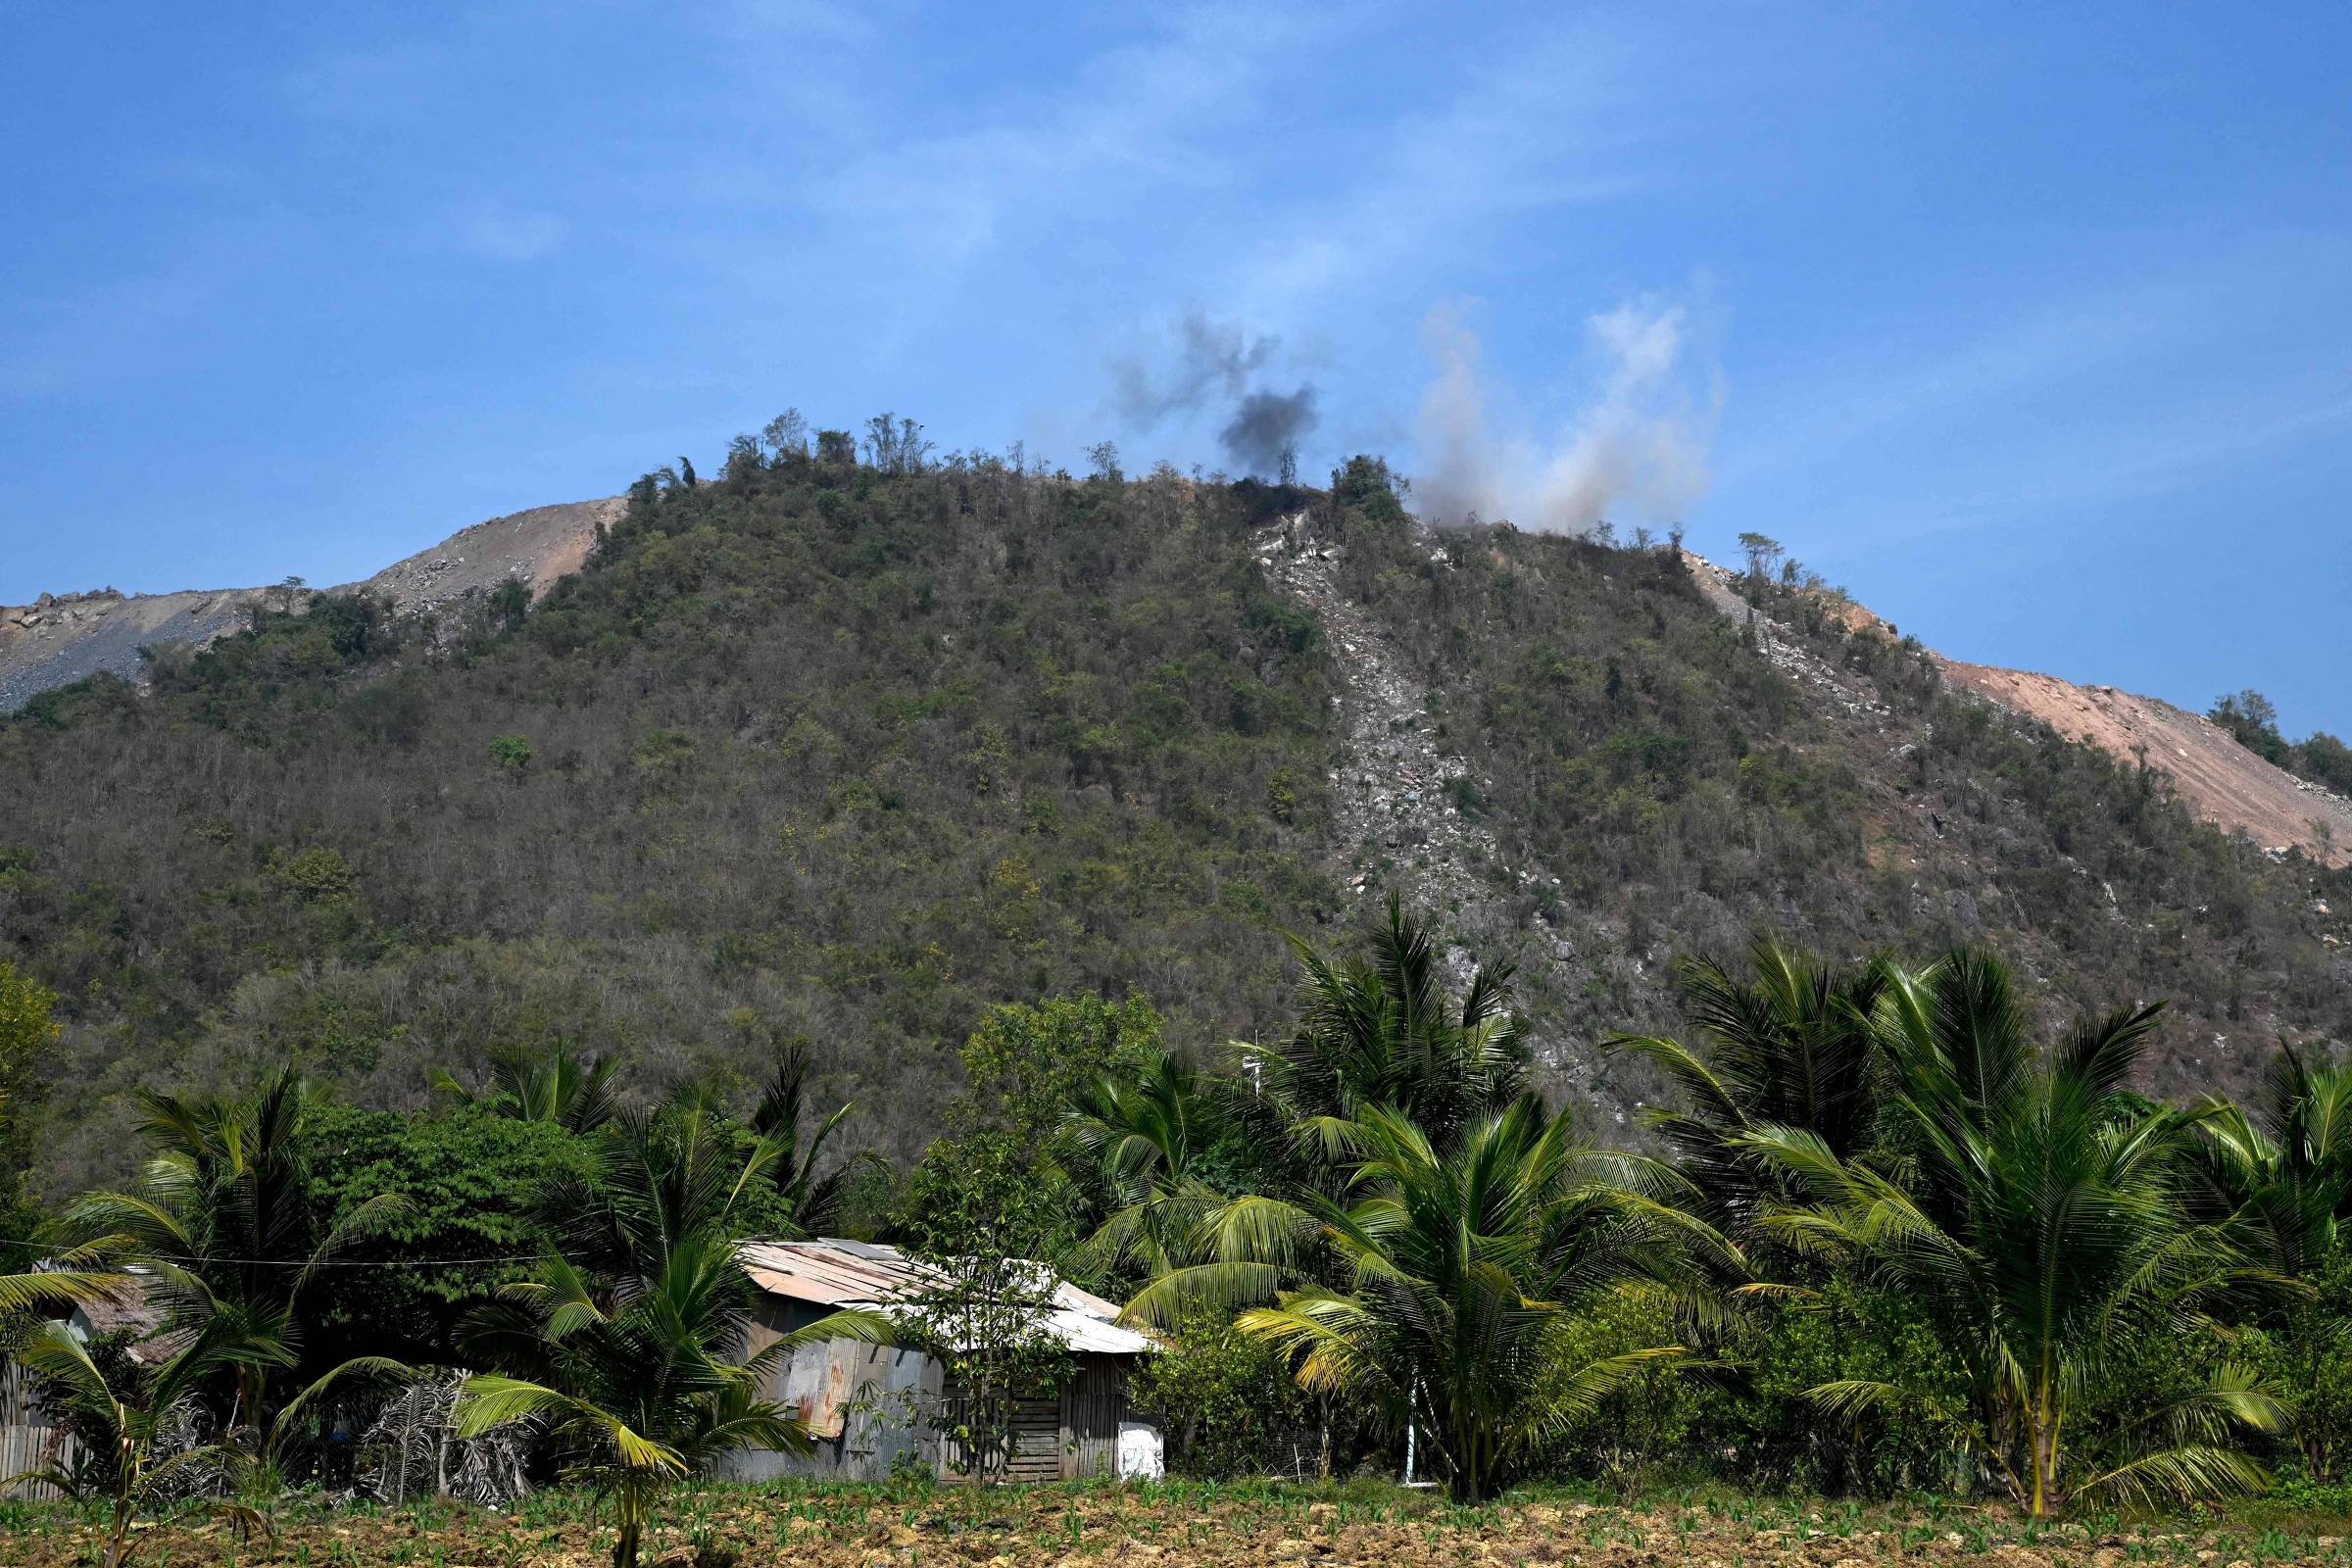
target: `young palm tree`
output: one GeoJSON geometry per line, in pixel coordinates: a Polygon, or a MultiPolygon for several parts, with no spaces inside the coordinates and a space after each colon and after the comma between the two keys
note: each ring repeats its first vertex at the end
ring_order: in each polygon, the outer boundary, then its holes
{"type": "Polygon", "coordinates": [[[502,1288],[500,1301],[477,1321],[474,1344],[522,1375],[477,1375],[464,1383],[454,1430],[467,1439],[516,1419],[535,1419],[549,1425],[573,1473],[612,1502],[618,1534],[612,1558],[616,1568],[635,1565],[645,1525],[662,1488],[745,1447],[808,1452],[808,1433],[797,1414],[759,1394],[762,1383],[800,1347],[837,1337],[886,1344],[890,1324],[869,1312],[835,1312],[740,1362],[751,1296],[732,1240],[699,1227],[647,1253],[648,1273],[601,1282],[561,1256],[544,1259],[536,1278],[502,1288]]]}
{"type": "Polygon", "coordinates": [[[1409,1114],[1440,1146],[1449,1144],[1459,1131],[1511,1102],[1519,1091],[1526,1061],[1526,1048],[1507,1009],[1510,966],[1478,967],[1458,1004],[1445,988],[1436,947],[1427,928],[1405,915],[1398,896],[1392,894],[1368,962],[1342,963],[1326,959],[1296,935],[1289,939],[1304,970],[1302,1017],[1292,1038],[1270,1048],[1243,1047],[1266,1100],[1306,1136],[1332,1130],[1373,1107],[1391,1107],[1409,1114]]]}
{"type": "Polygon", "coordinates": [[[1223,1143],[1234,1129],[1230,1115],[1194,1071],[1163,1054],[1147,1062],[1133,1079],[1106,1076],[1079,1090],[1057,1139],[1059,1160],[1075,1185],[1090,1195],[1101,1217],[1085,1249],[1089,1260],[1107,1274],[1138,1264],[1153,1275],[1197,1260],[1201,1225],[1227,1198],[1210,1180],[1223,1143]]]}
{"type": "Polygon", "coordinates": [[[733,1123],[703,1098],[691,1097],[656,1110],[620,1112],[597,1143],[588,1173],[559,1179],[539,1194],[534,1206],[561,1252],[591,1278],[612,1282],[659,1277],[672,1249],[709,1234],[741,1236],[758,1227],[752,1213],[782,1154],[771,1140],[756,1139],[746,1148],[733,1123]]]}
{"type": "Polygon", "coordinates": [[[1885,984],[1875,964],[1841,974],[1790,952],[1769,936],[1758,936],[1749,952],[1754,980],[1742,981],[1713,960],[1690,959],[1680,967],[1680,991],[1704,1046],[1695,1048],[1665,1037],[1616,1036],[1605,1046],[1638,1054],[1659,1068],[1681,1095],[1687,1108],[1660,1112],[1652,1118],[1700,1195],[1701,1212],[1718,1224],[1744,1228],[1765,1197],[1784,1192],[1770,1165],[1743,1152],[1737,1141],[1762,1127],[1782,1127],[1811,1133],[1841,1160],[1861,1151],[1872,1135],[1878,1111],[1880,1075],[1871,1020],[1885,984]]]}
{"type": "Polygon", "coordinates": [[[448,1068],[435,1068],[429,1078],[432,1090],[463,1103],[488,1106],[502,1115],[519,1120],[560,1124],[576,1133],[592,1132],[610,1120],[619,1107],[614,1081],[620,1062],[610,1056],[583,1064],[575,1053],[560,1046],[541,1057],[509,1051],[491,1059],[489,1088],[478,1094],[466,1088],[448,1068]]]}
{"type": "MultiPolygon", "coordinates": [[[[322,1266],[351,1242],[401,1211],[405,1200],[388,1195],[372,1199],[322,1234],[310,1203],[309,1150],[302,1132],[316,1097],[290,1065],[247,1095],[175,1096],[141,1090],[142,1134],[155,1150],[130,1193],[91,1193],[72,1203],[55,1228],[82,1259],[118,1258],[150,1265],[171,1332],[198,1333],[233,1317],[240,1343],[270,1341],[300,1350],[299,1299],[322,1266]]],[[[232,1429],[257,1427],[269,1418],[268,1384],[272,1372],[295,1363],[272,1356],[217,1359],[211,1366],[231,1375],[236,1393],[227,1423],[232,1429]]]]}
{"type": "MultiPolygon", "coordinates": [[[[173,1340],[175,1348],[155,1368],[139,1403],[130,1405],[108,1383],[78,1338],[64,1323],[42,1323],[20,1354],[25,1365],[107,1450],[103,1471],[109,1484],[107,1539],[101,1554],[102,1568],[126,1568],[135,1551],[135,1521],[168,1482],[192,1467],[213,1466],[233,1480],[248,1479],[278,1463],[314,1401],[333,1384],[352,1374],[399,1375],[408,1369],[386,1358],[358,1358],[335,1368],[286,1404],[253,1449],[222,1441],[158,1456],[159,1439],[207,1389],[255,1365],[283,1370],[294,1365],[294,1353],[272,1325],[229,1305],[173,1340]]],[[[77,1481],[52,1468],[14,1479],[39,1479],[72,1493],[77,1481]]],[[[217,1505],[252,1524],[261,1520],[255,1508],[230,1499],[217,1505]]],[[[190,1281],[184,1288],[201,1295],[202,1284],[190,1281]]]]}
{"type": "Polygon", "coordinates": [[[2352,1064],[2309,1066],[2292,1048],[2280,1046],[2253,1113],[2227,1102],[2209,1101],[2194,1162],[2214,1197],[2249,1230],[2277,1272],[2299,1279],[2316,1273],[2335,1250],[2352,1217],[2352,1064]]]}
{"type": "Polygon", "coordinates": [[[2036,1059],[2004,968],[1989,956],[1958,952],[1923,974],[1886,965],[1878,1033],[1894,1081],[1889,1106],[1901,1157],[1883,1162],[1839,1153],[1815,1132],[1761,1127],[1737,1142],[1794,1183],[1798,1201],[1765,1203],[1761,1224],[1799,1252],[1865,1268],[1917,1301],[1967,1381],[1965,1407],[1920,1386],[1846,1380],[1809,1391],[1820,1406],[1840,1415],[1886,1406],[1940,1423],[1990,1466],[2036,1518],[2073,1495],[2203,1495],[2260,1484],[2261,1468],[2230,1441],[2234,1428],[2276,1429],[2283,1411],[2241,1371],[2226,1367],[2179,1396],[2102,1472],[2079,1477],[2069,1465],[2075,1418],[2110,1358],[2136,1335],[2208,1330],[2207,1309],[2226,1298],[2273,1283],[2247,1266],[2222,1226],[2192,1223],[2181,1204],[2181,1154],[2201,1114],[2150,1107],[2125,1090],[2159,1011],[2145,1007],[2080,1024],[2045,1066],[2036,1059]]]}
{"type": "Polygon", "coordinates": [[[1238,1042],[1251,1089],[1234,1100],[1235,1118],[1280,1174],[1265,1190],[1222,1200],[1196,1217],[1192,1188],[1152,1216],[1169,1236],[1182,1236],[1188,1257],[1166,1256],[1129,1309],[1145,1320],[1169,1323],[1190,1304],[1204,1301],[1228,1308],[1267,1302],[1280,1288],[1327,1266],[1321,1225],[1292,1195],[1342,1196],[1357,1161],[1349,1142],[1359,1121],[1376,1110],[1395,1111],[1413,1123],[1437,1149],[1448,1149],[1467,1127],[1513,1104],[1520,1093],[1527,1053],[1509,1011],[1511,967],[1480,965],[1458,1004],[1445,988],[1433,940],[1392,893],[1368,961],[1328,960],[1296,935],[1288,937],[1303,968],[1300,1022],[1289,1038],[1269,1048],[1238,1042]]]}
{"type": "Polygon", "coordinates": [[[1138,1317],[1167,1321],[1190,1300],[1250,1292],[1312,1246],[1327,1252],[1330,1284],[1299,1284],[1239,1318],[1240,1329],[1295,1354],[1300,1387],[1356,1403],[1394,1431],[1422,1430],[1455,1497],[1471,1502],[1490,1494],[1543,1441],[1647,1366],[1686,1354],[1671,1344],[1575,1366],[1564,1349],[1575,1315],[1612,1293],[1643,1293],[1686,1303],[1704,1271],[1699,1259],[1736,1264],[1738,1255],[1704,1224],[1659,1200],[1672,1175],[1645,1162],[1582,1151],[1531,1096],[1460,1128],[1445,1148],[1401,1110],[1374,1106],[1334,1134],[1352,1158],[1341,1195],[1308,1194],[1298,1206],[1260,1198],[1254,1212],[1226,1209],[1214,1228],[1220,1260],[1166,1274],[1130,1306],[1138,1317]]]}
{"type": "Polygon", "coordinates": [[[710,1095],[691,1091],[655,1109],[615,1111],[596,1142],[591,1172],[555,1183],[539,1195],[535,1205],[562,1251],[593,1276],[606,1279],[654,1276],[669,1247],[705,1232],[732,1236],[781,1229],[805,1235],[836,1214],[848,1166],[820,1175],[817,1166],[827,1139],[853,1109],[845,1103],[804,1140],[800,1129],[808,1062],[797,1047],[781,1058],[747,1125],[723,1113],[710,1095]]]}
{"type": "Polygon", "coordinates": [[[808,1047],[797,1041],[781,1052],[749,1123],[764,1152],[765,1170],[790,1225],[801,1235],[817,1235],[839,1217],[847,1182],[859,1163],[875,1158],[868,1151],[821,1175],[818,1166],[826,1143],[855,1109],[855,1102],[846,1102],[822,1118],[805,1138],[801,1130],[808,1109],[808,1047]]]}
{"type": "Polygon", "coordinates": [[[1490,1494],[1540,1442],[1647,1366],[1686,1354],[1679,1345],[1660,1346],[1577,1366],[1564,1363],[1562,1340],[1574,1317],[1607,1295],[1634,1291],[1681,1293],[1695,1277],[1682,1265],[1693,1243],[1725,1258],[1731,1253],[1709,1231],[1623,1181],[1627,1162],[1586,1154],[1531,1097],[1461,1130],[1454,1148],[1441,1152],[1411,1120],[1390,1110],[1369,1111],[1348,1138],[1358,1156],[1345,1200],[1311,1200],[1339,1264],[1341,1285],[1289,1291],[1274,1305],[1243,1314],[1242,1330],[1298,1353],[1300,1384],[1371,1407],[1395,1430],[1410,1420],[1421,1427],[1455,1497],[1470,1502],[1490,1494]]]}

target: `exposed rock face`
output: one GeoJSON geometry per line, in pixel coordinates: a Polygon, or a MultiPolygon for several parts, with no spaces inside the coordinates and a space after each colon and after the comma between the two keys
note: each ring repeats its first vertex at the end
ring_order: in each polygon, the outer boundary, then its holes
{"type": "Polygon", "coordinates": [[[2265,850],[2281,856],[2291,847],[2334,866],[2352,861],[2352,802],[2264,760],[2211,720],[2160,701],[2102,686],[2083,687],[2044,674],[1940,660],[1947,680],[2021,714],[2045,722],[2068,739],[2091,744],[2129,762],[2141,759],[2171,778],[2183,801],[2200,815],[2227,830],[2243,831],[2265,850]]]}
{"type": "MultiPolygon", "coordinates": [[[[1950,687],[1977,695],[2013,713],[2046,724],[2067,740],[2089,744],[2130,764],[2143,761],[2169,778],[2189,809],[2227,831],[2241,831],[2275,857],[2292,848],[2333,866],[2352,862],[2352,802],[2283,770],[2244,747],[2213,721],[2163,702],[2103,685],[2080,686],[2054,676],[1955,661],[1930,651],[1950,687]]],[[[1693,577],[1711,602],[1728,616],[1752,622],[1765,655],[1792,678],[1857,715],[1876,706],[1864,688],[1804,651],[1735,591],[1738,573],[1690,555],[1693,577]]],[[[1885,624],[1858,605],[1838,607],[1848,627],[1885,624]]]]}
{"type": "MultiPolygon", "coordinates": [[[[141,648],[173,645],[198,648],[245,624],[251,605],[274,602],[275,589],[248,588],[126,596],[112,587],[63,595],[44,593],[29,607],[0,607],[0,712],[16,710],[37,694],[105,672],[136,680],[142,672],[141,648]]],[[[388,567],[362,583],[343,586],[376,592],[404,612],[421,612],[490,588],[510,577],[527,580],[535,597],[585,562],[599,527],[617,519],[624,503],[615,498],[538,508],[470,526],[430,549],[388,567]]]]}
{"type": "Polygon", "coordinates": [[[383,569],[357,587],[378,594],[406,612],[423,611],[491,588],[512,577],[529,582],[534,598],[542,595],[560,578],[580,568],[593,549],[598,528],[615,522],[626,505],[619,497],[537,508],[472,525],[432,547],[383,569]]]}
{"type": "MultiPolygon", "coordinates": [[[[1428,686],[1395,648],[1387,628],[1345,595],[1339,577],[1344,546],[1309,534],[1303,513],[1259,531],[1252,550],[1267,574],[1316,616],[1340,678],[1334,716],[1347,744],[1343,763],[1331,776],[1333,868],[1357,899],[1396,890],[1409,907],[1436,919],[1452,984],[1465,986],[1475,971],[1474,953],[1491,956],[1520,948],[1520,1004],[1582,980],[1575,944],[1557,931],[1530,946],[1504,901],[1541,883],[1560,883],[1538,864],[1509,864],[1492,829],[1465,818],[1453,793],[1458,780],[1489,790],[1494,780],[1473,778],[1467,759],[1439,745],[1428,686]]],[[[1531,1043],[1550,1084],[1581,1103],[1597,1101],[1624,1126],[1625,1112],[1593,1088],[1594,1060],[1588,1042],[1540,1032],[1531,1043]]],[[[1449,554],[1425,530],[1418,535],[1438,570],[1452,569],[1449,554]]]]}
{"type": "Polygon", "coordinates": [[[261,589],[232,589],[126,597],[109,590],[93,595],[43,595],[30,607],[0,610],[0,711],[14,711],[37,694],[105,672],[136,679],[142,667],[140,648],[175,644],[199,647],[246,623],[248,607],[264,597],[261,589]]]}
{"type": "Polygon", "coordinates": [[[1395,861],[1395,871],[1381,878],[1350,868],[1348,883],[1359,896],[1369,887],[1397,886],[1416,908],[1459,908],[1484,897],[1488,889],[1480,868],[1500,859],[1492,832],[1464,822],[1447,790],[1469,770],[1462,756],[1439,753],[1433,736],[1428,690],[1391,651],[1387,632],[1341,592],[1336,569],[1343,546],[1301,537],[1302,517],[1260,532],[1254,551],[1268,573],[1318,618],[1342,682],[1337,716],[1348,747],[1347,764],[1330,777],[1336,813],[1334,842],[1345,860],[1384,855],[1395,861]]]}

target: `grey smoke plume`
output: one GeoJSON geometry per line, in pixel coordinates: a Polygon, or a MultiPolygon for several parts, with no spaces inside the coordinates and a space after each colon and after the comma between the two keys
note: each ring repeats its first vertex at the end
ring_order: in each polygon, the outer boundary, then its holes
{"type": "Polygon", "coordinates": [[[1113,361],[1114,404],[1121,416],[1140,428],[1148,428],[1176,414],[1199,410],[1211,401],[1242,398],[1250,378],[1266,366],[1280,346],[1272,336],[1251,336],[1236,322],[1213,322],[1197,310],[1188,312],[1180,323],[1175,364],[1162,375],[1141,354],[1113,361]]]}
{"type": "Polygon", "coordinates": [[[1237,322],[1213,321],[1195,309],[1180,321],[1171,364],[1161,368],[1144,354],[1113,360],[1113,407],[1120,417],[1139,430],[1148,430],[1174,416],[1219,407],[1232,409],[1219,436],[1229,463],[1248,472],[1270,475],[1278,471],[1284,452],[1312,430],[1318,421],[1317,391],[1310,382],[1288,394],[1250,386],[1280,353],[1279,338],[1250,333],[1237,322]]]}
{"type": "Polygon", "coordinates": [[[1262,390],[1246,395],[1219,437],[1234,466],[1251,474],[1270,475],[1279,472],[1286,452],[1295,458],[1298,440],[1313,430],[1318,420],[1315,388],[1309,383],[1287,395],[1262,390]]]}
{"type": "Polygon", "coordinates": [[[1652,521],[1678,522],[1709,487],[1708,453],[1721,401],[1720,377],[1709,368],[1695,366],[1691,330],[1685,309],[1645,298],[1588,319],[1589,332],[1605,368],[1596,397],[1556,439],[1544,443],[1494,426],[1478,363],[1481,346],[1456,308],[1441,305],[1423,322],[1423,343],[1439,372],[1421,402],[1420,438],[1423,470],[1414,475],[1415,494],[1428,515],[1454,522],[1469,514],[1543,531],[1583,531],[1621,509],[1652,521]]]}

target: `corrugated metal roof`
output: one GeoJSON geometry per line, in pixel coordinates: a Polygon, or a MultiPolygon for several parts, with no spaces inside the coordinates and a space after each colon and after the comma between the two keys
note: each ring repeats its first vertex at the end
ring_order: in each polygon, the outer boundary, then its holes
{"type": "MultiPolygon", "coordinates": [[[[743,1247],[740,1255],[746,1274],[764,1292],[829,1308],[858,1307],[889,1308],[920,1291],[926,1270],[897,1248],[828,1239],[809,1241],[754,1243],[743,1247]]],[[[1153,1348],[1149,1337],[1116,1323],[1120,1309],[1113,1303],[1057,1279],[1048,1324],[1071,1351],[1116,1355],[1144,1353],[1153,1348]]]]}
{"type": "Polygon", "coordinates": [[[859,1244],[854,1253],[843,1244],[825,1240],[810,1242],[758,1243],[747,1245],[740,1254],[745,1271],[763,1291],[824,1306],[879,1306],[901,1298],[918,1286],[919,1269],[898,1250],[859,1244]]]}

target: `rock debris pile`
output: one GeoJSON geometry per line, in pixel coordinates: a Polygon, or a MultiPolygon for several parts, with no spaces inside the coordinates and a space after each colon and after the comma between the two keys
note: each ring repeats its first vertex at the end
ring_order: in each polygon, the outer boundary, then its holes
{"type": "MultiPolygon", "coordinates": [[[[1509,930],[1513,923],[1498,906],[1502,890],[1559,884],[1534,867],[1508,867],[1493,831],[1464,817],[1460,797],[1491,788],[1492,780],[1474,778],[1466,759],[1440,748],[1427,685],[1410,671],[1384,627],[1345,596],[1339,577],[1345,546],[1309,535],[1303,514],[1260,530],[1252,549],[1267,576],[1316,614],[1341,680],[1334,710],[1347,745],[1347,760],[1329,776],[1335,817],[1333,831],[1347,884],[1356,896],[1397,891],[1411,906],[1438,918],[1452,938],[1509,930]]],[[[1458,940],[1446,955],[1457,981],[1468,979],[1475,960],[1458,940]]],[[[1430,559],[1443,570],[1450,564],[1441,548],[1430,559]]]]}
{"type": "Polygon", "coordinates": [[[1685,560],[1703,596],[1720,613],[1752,629],[1758,649],[1767,661],[1795,683],[1820,695],[1830,706],[1855,719],[1886,719],[1891,710],[1865,682],[1849,677],[1795,642],[1784,626],[1752,606],[1737,592],[1738,573],[1686,551],[1685,560]]]}

